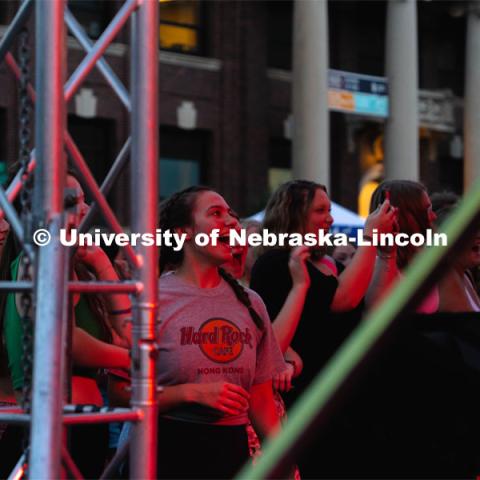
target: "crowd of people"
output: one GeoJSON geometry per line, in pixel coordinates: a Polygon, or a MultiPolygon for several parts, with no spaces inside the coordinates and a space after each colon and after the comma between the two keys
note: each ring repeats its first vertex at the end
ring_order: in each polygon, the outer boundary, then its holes
{"type": "MultiPolygon", "coordinates": [[[[178,251],[166,245],[160,247],[159,284],[158,381],[163,388],[159,396],[158,478],[233,478],[244,463],[261,455],[261,442],[277,435],[291,405],[295,403],[342,342],[364,318],[364,312],[376,306],[402,278],[421,248],[408,245],[403,247],[363,245],[340,247],[330,256],[325,247],[262,247],[230,246],[230,232],[245,227],[249,233],[264,228],[276,234],[329,232],[333,222],[328,192],[323,185],[307,180],[294,180],[281,185],[269,198],[263,223],[242,222],[221,194],[207,187],[195,186],[174,194],[160,205],[159,228],[186,235],[185,247],[178,251]],[[210,234],[215,228],[220,231],[219,243],[200,246],[193,240],[198,233],[210,234]]],[[[69,356],[71,367],[68,401],[73,404],[128,405],[129,349],[131,345],[131,304],[127,294],[74,294],[69,302],[72,321],[69,356]]],[[[401,455],[385,454],[383,462],[365,453],[374,446],[400,447],[392,440],[396,430],[381,416],[371,429],[365,417],[384,411],[365,387],[361,397],[351,396],[339,418],[327,428],[319,428],[284,475],[290,479],[374,475],[383,476],[436,474],[418,460],[398,464],[401,455]]],[[[370,239],[373,233],[425,233],[429,229],[442,229],[443,220],[454,211],[458,198],[443,194],[435,196],[435,212],[425,186],[413,181],[383,181],[372,195],[370,213],[364,225],[363,238],[370,239]]],[[[18,293],[0,295],[0,405],[23,404],[28,366],[23,355],[26,318],[33,316],[18,293]]],[[[416,314],[479,312],[480,306],[475,270],[480,266],[480,231],[450,261],[448,271],[416,306],[416,314]]],[[[120,437],[128,436],[129,427],[98,425],[72,428],[70,439],[73,458],[86,478],[98,477],[108,457],[114,453],[120,437]]],[[[95,246],[78,248],[71,261],[71,279],[119,280],[130,276],[120,254],[95,246]]],[[[21,279],[32,274],[5,219],[0,222],[0,275],[3,280],[21,279]]],[[[68,229],[77,228],[88,211],[81,185],[73,172],[68,173],[68,229]]],[[[0,449],[10,457],[0,468],[2,476],[15,464],[21,444],[14,427],[0,426],[0,449]]],[[[480,368],[473,333],[455,344],[465,362],[469,384],[478,385],[474,374],[480,368]]],[[[415,335],[434,343],[435,352],[451,350],[430,333],[414,326],[415,335]]],[[[472,454],[463,466],[473,473],[480,465],[480,454],[472,454]]],[[[450,464],[454,472],[459,460],[453,455],[450,464]]],[[[409,336],[409,346],[420,338],[409,336]]],[[[438,465],[445,465],[445,458],[438,459],[438,465]]],[[[396,375],[395,367],[385,375],[396,375]]],[[[471,428],[477,424],[469,417],[471,428]]]]}

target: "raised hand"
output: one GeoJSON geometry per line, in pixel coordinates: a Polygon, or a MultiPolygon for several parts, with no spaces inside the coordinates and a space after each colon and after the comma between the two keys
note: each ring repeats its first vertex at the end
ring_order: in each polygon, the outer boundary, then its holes
{"type": "Polygon", "coordinates": [[[380,206],[367,217],[364,229],[366,235],[371,235],[374,229],[376,229],[378,233],[388,233],[395,232],[398,228],[397,217],[398,209],[391,206],[390,202],[387,198],[380,206]]]}

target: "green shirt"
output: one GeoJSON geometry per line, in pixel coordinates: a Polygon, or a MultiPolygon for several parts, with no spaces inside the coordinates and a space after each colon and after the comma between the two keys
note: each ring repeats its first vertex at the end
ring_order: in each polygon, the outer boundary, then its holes
{"type": "MultiPolygon", "coordinates": [[[[23,328],[20,315],[17,309],[15,298],[15,292],[10,292],[7,297],[4,320],[4,335],[8,358],[8,365],[10,372],[13,388],[17,390],[22,389],[24,382],[23,359],[23,328]]],[[[75,307],[75,313],[76,325],[97,339],[104,340],[101,327],[90,310],[88,303],[82,294],[79,301],[75,307]]],[[[17,279],[20,260],[21,256],[18,256],[11,265],[11,279],[17,279]]],[[[95,376],[96,369],[81,368],[82,375],[87,376],[95,376]]]]}

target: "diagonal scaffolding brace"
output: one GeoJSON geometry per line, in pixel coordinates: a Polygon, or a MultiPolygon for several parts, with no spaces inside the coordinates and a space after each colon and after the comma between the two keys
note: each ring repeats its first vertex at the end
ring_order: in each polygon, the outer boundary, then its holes
{"type": "Polygon", "coordinates": [[[8,28],[0,43],[0,63],[2,62],[9,49],[10,49],[18,33],[19,33],[29,17],[33,6],[33,0],[25,0],[21,5],[17,13],[8,28]]]}
{"type": "Polygon", "coordinates": [[[87,55],[82,61],[68,81],[65,87],[65,99],[67,103],[71,100],[76,91],[106,50],[109,45],[124,25],[132,13],[138,6],[138,0],[127,0],[93,47],[89,51],[87,55]]]}
{"type": "MultiPolygon", "coordinates": [[[[100,71],[117,95],[127,110],[130,112],[131,108],[130,96],[124,86],[104,58],[99,58],[97,65],[100,71]]],[[[65,16],[65,20],[69,29],[87,53],[91,53],[94,45],[86,34],[82,27],[68,9],[66,9],[65,16]]]]}

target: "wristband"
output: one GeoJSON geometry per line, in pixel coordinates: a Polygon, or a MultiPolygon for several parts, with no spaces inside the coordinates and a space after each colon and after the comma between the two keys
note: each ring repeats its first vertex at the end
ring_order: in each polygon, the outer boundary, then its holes
{"type": "Polygon", "coordinates": [[[388,260],[396,258],[396,253],[395,251],[389,252],[382,252],[378,250],[377,251],[377,257],[380,259],[384,260],[388,260]]]}
{"type": "Polygon", "coordinates": [[[397,249],[393,246],[385,246],[381,247],[377,247],[377,256],[382,259],[387,259],[396,258],[397,254],[397,249]]]}

